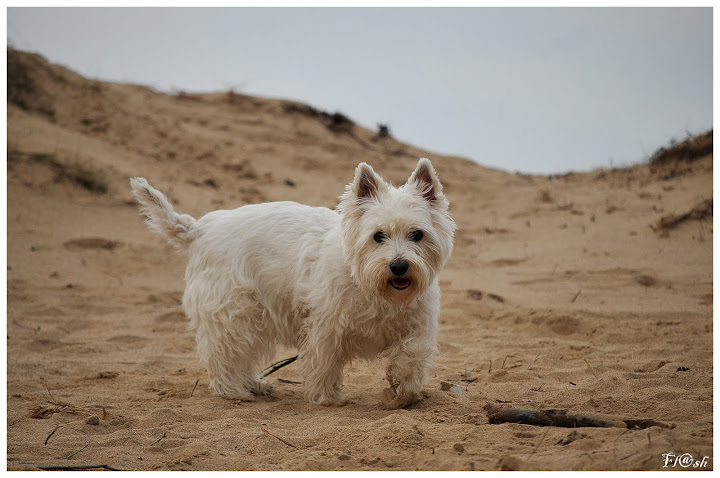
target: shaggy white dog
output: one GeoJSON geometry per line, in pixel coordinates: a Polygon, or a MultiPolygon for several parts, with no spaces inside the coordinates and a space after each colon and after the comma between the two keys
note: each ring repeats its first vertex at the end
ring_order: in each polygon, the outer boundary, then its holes
{"type": "Polygon", "coordinates": [[[177,214],[164,195],[142,178],[131,178],[131,186],[150,229],[164,236],[174,247],[187,249],[189,255],[183,306],[196,335],[199,356],[209,375],[210,388],[226,398],[248,400],[271,391],[271,383],[261,377],[262,366],[273,357],[277,344],[298,348],[307,398],[313,403],[338,406],[347,402],[342,392],[343,366],[353,358],[386,358],[389,387],[385,392],[388,407],[401,408],[419,399],[436,346],[437,325],[440,308],[438,274],[452,253],[455,224],[448,212],[448,203],[430,160],[422,158],[406,184],[397,189],[383,180],[365,162],[356,167],[354,181],[347,186],[336,211],[289,202],[273,202],[211,212],[197,220],[186,214],[177,214]]]}

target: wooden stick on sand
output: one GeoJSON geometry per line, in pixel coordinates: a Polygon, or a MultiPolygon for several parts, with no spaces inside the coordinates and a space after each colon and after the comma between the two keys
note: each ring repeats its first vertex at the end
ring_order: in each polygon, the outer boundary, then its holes
{"type": "Polygon", "coordinates": [[[642,429],[657,426],[664,428],[673,428],[675,426],[649,419],[623,419],[615,417],[569,413],[567,409],[557,409],[532,410],[512,408],[508,406],[489,403],[483,407],[487,412],[490,424],[514,423],[543,426],[568,427],[572,428],[581,427],[613,427],[631,429],[642,429]]]}

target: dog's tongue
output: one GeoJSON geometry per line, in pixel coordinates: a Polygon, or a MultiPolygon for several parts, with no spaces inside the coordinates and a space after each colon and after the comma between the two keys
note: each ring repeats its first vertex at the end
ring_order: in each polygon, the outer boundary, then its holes
{"type": "Polygon", "coordinates": [[[403,289],[407,288],[410,284],[410,280],[406,278],[394,278],[390,281],[394,287],[398,289],[403,289]]]}

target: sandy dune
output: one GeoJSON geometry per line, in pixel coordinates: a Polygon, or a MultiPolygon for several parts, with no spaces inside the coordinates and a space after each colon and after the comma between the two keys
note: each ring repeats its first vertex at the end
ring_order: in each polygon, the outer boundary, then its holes
{"type": "MultiPolygon", "coordinates": [[[[690,454],[712,469],[712,311],[712,134],[672,148],[650,165],[549,178],[506,173],[406,145],[334,115],[294,102],[250,97],[234,93],[164,95],[143,87],[90,81],[34,55],[8,50],[7,469],[100,465],[125,470],[454,470],[539,469],[570,470],[655,470],[664,467],[663,453],[690,454]],[[458,227],[455,255],[441,277],[443,296],[438,363],[426,388],[430,397],[410,409],[390,411],[382,409],[383,364],[358,362],[347,369],[346,388],[354,403],[341,408],[318,407],[304,402],[301,384],[277,381],[275,395],[249,404],[225,400],[209,393],[206,372],[197,364],[193,339],[180,306],[185,262],[145,228],[130,195],[127,178],[140,174],[167,193],[178,209],[198,217],[211,210],[264,201],[291,200],[332,208],[359,161],[367,161],[385,178],[401,184],[422,155],[431,158],[445,187],[458,227]],[[490,424],[483,405],[495,402],[528,409],[562,408],[577,413],[653,419],[674,426],[639,429],[542,427],[522,424],[490,424]]],[[[295,364],[274,373],[276,380],[300,381],[295,364]]]]}

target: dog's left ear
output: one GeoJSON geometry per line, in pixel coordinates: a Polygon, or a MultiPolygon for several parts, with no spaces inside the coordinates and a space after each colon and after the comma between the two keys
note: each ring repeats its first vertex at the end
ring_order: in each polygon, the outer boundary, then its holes
{"type": "Polygon", "coordinates": [[[425,199],[431,202],[436,201],[437,198],[442,195],[442,186],[432,165],[429,159],[421,157],[415,170],[411,175],[408,184],[413,184],[421,193],[425,199]]]}

